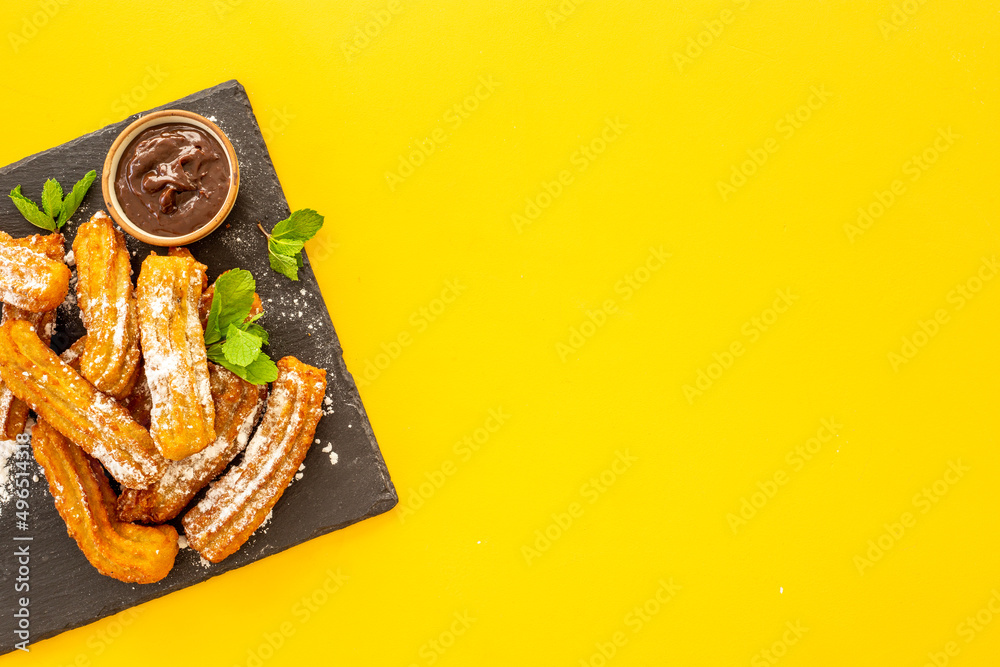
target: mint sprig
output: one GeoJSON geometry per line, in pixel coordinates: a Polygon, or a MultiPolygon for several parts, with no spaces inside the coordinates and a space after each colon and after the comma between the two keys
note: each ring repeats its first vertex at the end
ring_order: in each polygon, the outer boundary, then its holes
{"type": "Polygon", "coordinates": [[[49,178],[43,186],[41,208],[21,193],[21,185],[16,186],[9,195],[15,206],[30,223],[48,231],[57,232],[76,211],[96,177],[96,170],[91,170],[79,181],[75,184],[69,193],[63,196],[63,188],[55,178],[49,178]]]}
{"type": "Polygon", "coordinates": [[[268,342],[268,334],[256,321],[263,313],[250,317],[250,312],[254,303],[255,281],[251,273],[242,269],[234,269],[221,275],[215,282],[213,296],[205,331],[207,355],[210,360],[221,365],[252,384],[265,384],[277,379],[277,366],[261,348],[268,342]]]}
{"type": "Polygon", "coordinates": [[[298,281],[297,270],[303,266],[303,260],[301,255],[305,242],[311,239],[324,225],[324,217],[311,209],[303,209],[293,212],[288,218],[277,223],[269,234],[259,222],[258,226],[268,239],[269,262],[272,269],[294,281],[298,281]]]}

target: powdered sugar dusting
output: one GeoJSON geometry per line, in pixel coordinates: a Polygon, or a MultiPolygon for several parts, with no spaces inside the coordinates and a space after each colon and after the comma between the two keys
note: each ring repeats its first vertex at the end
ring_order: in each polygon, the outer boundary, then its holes
{"type": "Polygon", "coordinates": [[[17,449],[17,445],[16,441],[10,440],[0,441],[0,514],[13,495],[14,468],[14,460],[17,449]]]}

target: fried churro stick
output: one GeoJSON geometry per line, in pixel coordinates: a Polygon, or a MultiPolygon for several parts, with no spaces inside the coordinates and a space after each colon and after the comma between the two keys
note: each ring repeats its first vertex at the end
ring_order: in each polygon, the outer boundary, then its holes
{"type": "Polygon", "coordinates": [[[0,301],[30,312],[43,312],[55,309],[62,303],[67,294],[71,275],[70,269],[59,259],[54,259],[46,254],[43,248],[35,245],[34,241],[43,237],[28,237],[24,239],[15,239],[0,230],[0,301]]]}
{"type": "MultiPolygon", "coordinates": [[[[28,416],[29,408],[24,402],[14,396],[4,383],[0,380],[0,438],[13,439],[24,431],[28,416]]],[[[43,313],[32,313],[4,303],[2,311],[2,322],[14,320],[24,320],[29,322],[47,346],[50,342],[55,324],[56,310],[43,313]]]]}
{"type": "Polygon", "coordinates": [[[64,262],[65,246],[65,237],[60,233],[56,232],[51,234],[41,235],[31,235],[26,237],[16,238],[12,238],[13,243],[21,247],[27,248],[43,254],[49,259],[55,262],[64,262]]]}
{"type": "MultiPolygon", "coordinates": [[[[27,421],[29,409],[27,405],[12,394],[0,379],[0,438],[14,439],[18,435],[23,432],[27,421]]],[[[30,312],[5,303],[2,310],[2,322],[18,319],[29,321],[35,328],[41,339],[48,345],[55,327],[56,311],[51,310],[40,313],[30,312]]],[[[64,237],[58,233],[46,235],[35,235],[11,240],[16,245],[43,254],[53,261],[62,262],[64,254],[64,237]]]]}
{"type": "Polygon", "coordinates": [[[79,447],[64,437],[44,420],[40,419],[33,431],[32,450],[37,461],[43,469],[58,511],[66,524],[68,533],[75,541],[90,563],[103,574],[125,582],[152,583],[164,578],[171,569],[178,551],[178,536],[175,529],[168,525],[149,527],[120,522],[115,515],[116,497],[102,468],[79,447]]]}
{"type": "Polygon", "coordinates": [[[136,380],[140,358],[139,338],[135,299],[132,286],[130,259],[122,233],[116,230],[110,218],[102,211],[98,211],[88,222],[81,225],[73,244],[78,280],[76,288],[79,308],[88,334],[86,346],[81,362],[81,374],[98,389],[117,399],[129,394],[136,380]]]}
{"type": "Polygon", "coordinates": [[[215,425],[218,436],[213,444],[199,452],[179,461],[171,462],[162,478],[145,490],[124,490],[118,500],[118,518],[123,521],[137,521],[149,523],[161,523],[176,517],[202,488],[218,476],[246,445],[261,413],[267,393],[266,385],[257,386],[245,381],[219,365],[208,363],[215,410],[215,425]]]}
{"type": "Polygon", "coordinates": [[[184,247],[170,247],[168,250],[168,256],[173,257],[186,258],[194,261],[197,269],[200,273],[201,279],[201,287],[203,295],[208,286],[207,275],[208,267],[196,260],[188,248],[184,247]]]}
{"type": "Polygon", "coordinates": [[[122,485],[133,488],[144,488],[161,477],[167,464],[155,447],[148,433],[130,417],[125,409],[92,386],[42,342],[29,323],[22,320],[14,320],[0,326],[0,375],[16,397],[22,400],[59,432],[81,446],[91,455],[98,459],[122,485]]]}
{"type": "Polygon", "coordinates": [[[147,381],[152,399],[151,427],[150,434],[163,456],[171,460],[180,460],[203,449],[215,440],[214,409],[211,394],[203,329],[199,321],[198,307],[202,292],[202,273],[191,257],[149,255],[143,262],[137,288],[141,345],[147,381]]]}
{"type": "Polygon", "coordinates": [[[211,486],[205,497],[183,517],[183,524],[189,544],[210,561],[217,563],[238,550],[261,524],[283,493],[301,464],[314,437],[316,426],[322,414],[322,403],[326,389],[325,371],[302,363],[293,357],[285,357],[277,362],[278,376],[273,386],[262,423],[244,452],[242,461],[211,486]]]}

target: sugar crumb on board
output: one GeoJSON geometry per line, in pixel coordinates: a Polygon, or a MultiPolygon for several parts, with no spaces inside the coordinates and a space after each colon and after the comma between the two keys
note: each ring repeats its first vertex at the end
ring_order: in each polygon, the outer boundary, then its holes
{"type": "MultiPolygon", "coordinates": [[[[339,462],[339,457],[337,453],[333,451],[333,443],[329,443],[324,447],[322,448],[321,453],[328,453],[331,465],[335,465],[339,462]]],[[[317,443],[319,442],[317,439],[317,443]]]]}

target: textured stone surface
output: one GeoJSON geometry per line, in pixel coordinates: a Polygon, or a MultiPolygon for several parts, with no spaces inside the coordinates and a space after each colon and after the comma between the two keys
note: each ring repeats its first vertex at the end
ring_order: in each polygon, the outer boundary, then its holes
{"type": "MultiPolygon", "coordinates": [[[[0,652],[12,651],[16,640],[12,618],[16,569],[14,535],[31,536],[30,610],[32,643],[269,556],[305,541],[391,509],[398,500],[356,388],[344,364],[341,347],[308,260],[295,283],[269,269],[264,236],[254,227],[258,220],[268,228],[290,213],[245,91],[240,84],[232,80],[161,107],[188,109],[214,119],[234,144],[240,161],[242,183],[235,207],[223,227],[189,248],[209,269],[209,280],[235,266],[252,271],[267,313],[261,322],[272,335],[268,352],[275,359],[290,354],[327,371],[329,404],[304,465],[303,478],[293,482],[273,511],[273,518],[237,553],[218,565],[203,566],[196,551],[183,549],[170,576],[153,585],[129,585],[97,574],[67,534],[40,470],[31,486],[31,518],[29,531],[16,530],[13,502],[0,507],[0,534],[4,544],[0,558],[5,602],[0,629],[0,652]],[[340,460],[334,466],[324,448],[331,443],[340,460]]],[[[55,177],[67,188],[91,168],[100,172],[108,149],[120,131],[138,115],[0,169],[0,192],[6,193],[19,183],[27,196],[38,202],[45,179],[55,177]]],[[[81,207],[63,230],[69,248],[78,226],[104,205],[100,183],[95,182],[81,207]]],[[[0,228],[17,237],[39,231],[22,218],[5,196],[0,201],[0,228]]],[[[76,308],[60,309],[58,334],[53,344],[60,349],[84,333],[76,308]]],[[[127,236],[136,277],[142,260],[153,249],[127,236]]]]}

